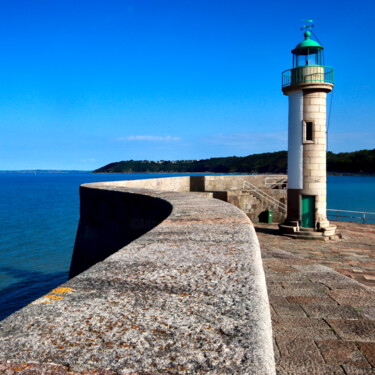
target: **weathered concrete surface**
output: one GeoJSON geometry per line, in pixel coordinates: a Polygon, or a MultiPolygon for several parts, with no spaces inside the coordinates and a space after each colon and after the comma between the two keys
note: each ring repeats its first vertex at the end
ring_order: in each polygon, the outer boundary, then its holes
{"type": "MultiPolygon", "coordinates": [[[[172,208],[170,215],[157,226],[104,260],[98,263],[52,292],[12,315],[0,323],[0,369],[1,373],[65,374],[69,372],[82,372],[89,374],[164,374],[191,373],[271,375],[275,373],[269,305],[259,246],[254,229],[245,214],[230,204],[214,199],[208,199],[200,194],[133,190],[108,184],[91,184],[82,190],[82,195],[94,189],[99,200],[101,190],[106,197],[110,189],[115,193],[123,192],[124,206],[130,205],[135,193],[166,201],[172,208]]],[[[103,223],[107,220],[115,222],[116,218],[112,210],[103,211],[99,208],[90,212],[92,223],[103,223]]],[[[80,235],[90,235],[84,224],[80,235]]]]}

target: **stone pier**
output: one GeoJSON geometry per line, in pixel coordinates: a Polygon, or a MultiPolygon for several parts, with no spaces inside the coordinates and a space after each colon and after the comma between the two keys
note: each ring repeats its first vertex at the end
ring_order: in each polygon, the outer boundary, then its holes
{"type": "Polygon", "coordinates": [[[70,280],[34,302],[0,322],[0,372],[8,374],[124,374],[236,374],[275,375],[275,369],[269,304],[259,245],[253,226],[245,213],[232,205],[217,199],[208,199],[205,193],[190,193],[190,178],[181,180],[117,182],[90,184],[81,187],[81,216],[73,259],[70,280]]]}

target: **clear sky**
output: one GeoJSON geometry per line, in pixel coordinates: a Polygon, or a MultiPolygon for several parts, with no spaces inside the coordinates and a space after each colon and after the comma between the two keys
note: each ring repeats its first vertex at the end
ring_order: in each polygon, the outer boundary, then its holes
{"type": "Polygon", "coordinates": [[[281,93],[281,72],[292,67],[291,50],[304,38],[300,28],[305,18],[314,19],[315,26],[313,30],[325,48],[326,64],[335,67],[335,84],[329,133],[329,151],[340,152],[375,148],[375,73],[374,30],[375,0],[308,1],[186,0],[0,0],[0,170],[35,169],[71,169],[92,170],[110,162],[133,159],[162,160],[197,159],[221,156],[239,156],[287,149],[287,98],[281,93]]]}

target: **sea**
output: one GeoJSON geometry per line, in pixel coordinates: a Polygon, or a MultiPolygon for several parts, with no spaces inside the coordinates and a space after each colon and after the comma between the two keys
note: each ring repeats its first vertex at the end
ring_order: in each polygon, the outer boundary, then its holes
{"type": "MultiPolygon", "coordinates": [[[[67,280],[79,217],[79,186],[84,183],[104,181],[129,180],[178,176],[187,176],[192,174],[92,174],[88,172],[0,172],[0,320],[53,289],[67,280]]],[[[329,176],[327,183],[327,208],[341,210],[375,212],[375,177],[357,176],[329,176]]],[[[336,215],[335,211],[328,213],[336,215]]]]}

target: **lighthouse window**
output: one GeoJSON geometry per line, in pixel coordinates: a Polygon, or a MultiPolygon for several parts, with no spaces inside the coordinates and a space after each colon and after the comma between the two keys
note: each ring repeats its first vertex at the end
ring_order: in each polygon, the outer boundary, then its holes
{"type": "Polygon", "coordinates": [[[313,141],[312,135],[312,131],[313,123],[311,122],[306,122],[306,141],[313,141]]]}
{"type": "Polygon", "coordinates": [[[303,124],[303,142],[306,143],[314,143],[313,134],[314,121],[304,121],[303,124]]]}

